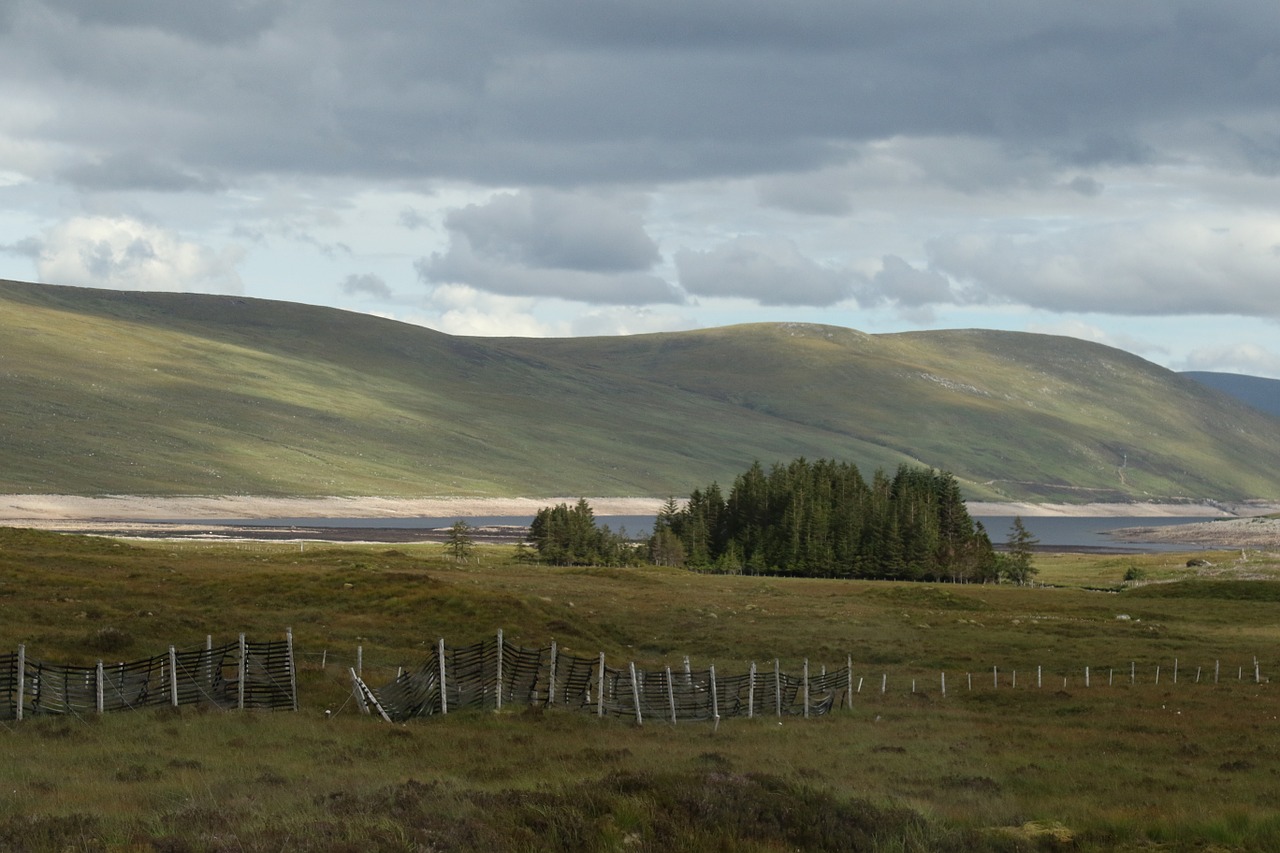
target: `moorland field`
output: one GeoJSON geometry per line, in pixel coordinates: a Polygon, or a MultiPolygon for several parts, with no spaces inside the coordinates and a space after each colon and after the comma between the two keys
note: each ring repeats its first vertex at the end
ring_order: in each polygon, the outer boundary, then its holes
{"type": "Polygon", "coordinates": [[[697,574],[676,568],[559,568],[514,562],[513,549],[480,547],[465,565],[449,561],[442,545],[145,542],[0,528],[0,650],[25,643],[29,656],[51,662],[127,660],[245,633],[268,640],[292,627],[300,661],[298,713],[173,710],[7,721],[0,736],[0,849],[115,850],[1268,850],[1280,846],[1280,696],[1270,678],[1280,669],[1274,614],[1280,595],[1280,557],[1260,551],[1208,553],[1211,569],[1188,569],[1185,555],[1037,555],[1042,587],[838,581],[697,574]],[[346,670],[362,646],[365,679],[376,686],[427,657],[437,638],[465,645],[501,629],[509,642],[534,647],[554,639],[567,651],[652,666],[713,663],[724,672],[745,671],[751,661],[843,667],[848,655],[863,686],[850,708],[816,719],[728,719],[720,725],[644,723],[538,708],[459,713],[390,725],[355,711],[346,670]]]}

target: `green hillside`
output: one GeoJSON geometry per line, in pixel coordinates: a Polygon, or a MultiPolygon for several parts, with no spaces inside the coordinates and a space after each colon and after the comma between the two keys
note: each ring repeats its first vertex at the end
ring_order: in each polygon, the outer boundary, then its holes
{"type": "Polygon", "coordinates": [[[828,457],[852,460],[868,471],[914,461],[949,469],[972,497],[1071,500],[1280,498],[1280,422],[1201,385],[1121,351],[1068,338],[982,331],[935,332],[874,336],[836,327],[772,324],[628,337],[550,340],[453,337],[412,325],[324,308],[222,296],[122,292],[0,281],[0,492],[181,494],[422,495],[680,495],[715,478],[727,482],[752,462],[828,457]]]}

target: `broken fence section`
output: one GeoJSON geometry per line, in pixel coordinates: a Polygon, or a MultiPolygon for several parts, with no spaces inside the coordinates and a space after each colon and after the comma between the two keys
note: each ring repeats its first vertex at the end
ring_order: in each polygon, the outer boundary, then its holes
{"type": "Polygon", "coordinates": [[[371,688],[353,667],[350,671],[355,699],[363,710],[392,722],[467,709],[498,710],[508,706],[547,706],[643,721],[709,721],[717,724],[722,717],[787,716],[817,716],[831,711],[840,695],[850,696],[851,666],[813,675],[806,660],[800,677],[782,672],[776,660],[770,668],[758,669],[754,663],[747,674],[718,675],[714,667],[701,671],[692,670],[686,657],[683,669],[644,670],[632,662],[623,667],[609,666],[603,653],[592,659],[559,653],[556,643],[535,650],[507,644],[499,631],[496,639],[454,649],[439,640],[434,655],[382,687],[371,688]]]}
{"type": "Polygon", "coordinates": [[[0,719],[21,720],[28,715],[84,715],[168,705],[205,705],[229,709],[274,709],[297,710],[297,690],[291,630],[284,641],[249,642],[242,633],[237,641],[214,647],[209,637],[204,648],[179,651],[172,645],[167,653],[136,661],[107,664],[101,661],[90,667],[49,664],[27,659],[24,645],[17,652],[0,655],[0,719]]]}

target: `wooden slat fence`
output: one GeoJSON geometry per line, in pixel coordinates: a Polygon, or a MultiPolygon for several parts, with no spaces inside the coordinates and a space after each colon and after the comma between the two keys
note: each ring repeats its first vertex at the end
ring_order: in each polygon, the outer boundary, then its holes
{"type": "Polygon", "coordinates": [[[291,631],[284,641],[247,642],[242,634],[238,641],[215,647],[209,639],[204,648],[179,651],[172,646],[167,653],[135,661],[83,666],[52,664],[27,659],[24,646],[16,653],[0,654],[0,719],[18,719],[33,715],[86,715],[159,706],[204,705],[222,708],[297,709],[296,675],[291,631]]]}
{"type": "Polygon", "coordinates": [[[850,695],[850,675],[847,666],[810,677],[807,662],[802,676],[781,672],[775,660],[772,669],[718,676],[714,668],[693,672],[686,659],[683,669],[643,670],[631,663],[622,668],[608,665],[603,654],[591,659],[560,653],[555,643],[543,648],[523,648],[504,642],[500,631],[496,639],[464,647],[450,648],[441,639],[434,655],[416,667],[404,670],[390,683],[371,689],[353,668],[350,674],[358,704],[371,714],[375,710],[388,720],[397,721],[467,709],[497,710],[503,707],[541,705],[642,721],[714,721],[730,716],[813,716],[829,713],[840,695],[850,695]]]}

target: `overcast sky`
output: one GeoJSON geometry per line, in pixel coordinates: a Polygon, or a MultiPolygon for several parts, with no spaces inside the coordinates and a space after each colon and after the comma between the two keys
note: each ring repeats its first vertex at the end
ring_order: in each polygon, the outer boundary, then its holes
{"type": "Polygon", "coordinates": [[[757,321],[817,321],[877,332],[974,326],[1066,334],[1118,346],[1174,369],[1226,370],[1280,378],[1280,4],[1274,0],[1077,2],[1034,0],[596,0],[200,0],[5,0],[0,5],[0,277],[112,288],[226,293],[322,304],[398,318],[455,334],[559,336],[678,330],[757,321]]]}

